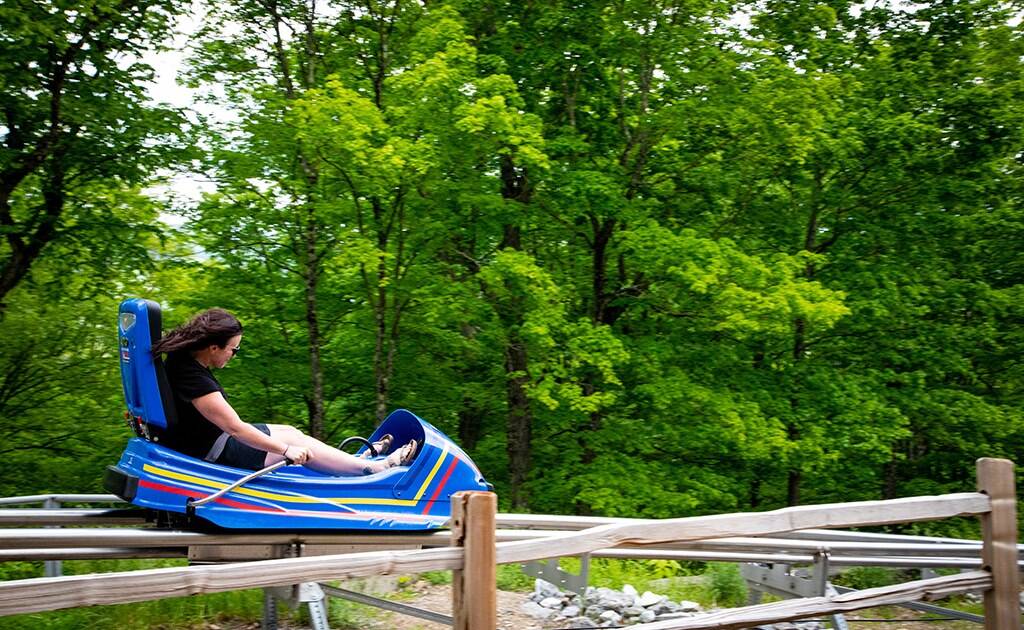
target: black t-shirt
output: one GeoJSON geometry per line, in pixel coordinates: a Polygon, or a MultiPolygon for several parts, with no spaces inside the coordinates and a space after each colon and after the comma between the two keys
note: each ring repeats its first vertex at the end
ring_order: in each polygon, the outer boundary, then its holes
{"type": "Polygon", "coordinates": [[[221,435],[222,430],[204,417],[192,403],[194,399],[218,391],[225,395],[223,389],[214,377],[209,369],[201,365],[186,351],[169,352],[165,364],[166,376],[173,394],[174,402],[177,413],[177,426],[165,436],[166,445],[185,454],[201,459],[205,458],[216,440],[221,435]]]}

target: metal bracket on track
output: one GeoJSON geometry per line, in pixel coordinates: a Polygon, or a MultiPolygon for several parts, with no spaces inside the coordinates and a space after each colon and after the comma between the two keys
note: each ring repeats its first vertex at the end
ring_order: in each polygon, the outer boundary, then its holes
{"type": "MultiPolygon", "coordinates": [[[[757,603],[762,593],[767,593],[788,599],[794,598],[817,597],[837,594],[835,589],[829,582],[829,553],[819,550],[814,556],[813,570],[808,575],[806,570],[792,570],[789,565],[777,564],[741,564],[741,573],[751,590],[751,603],[757,603]]],[[[843,614],[830,615],[834,629],[848,630],[848,625],[843,614]]]]}
{"type": "Polygon", "coordinates": [[[327,595],[332,596],[398,613],[423,619],[450,626],[455,625],[452,617],[444,614],[380,598],[374,596],[324,584],[319,585],[327,595]]]}
{"type": "MultiPolygon", "coordinates": [[[[62,575],[62,562],[59,560],[46,560],[44,563],[44,577],[58,577],[62,575]]],[[[57,509],[61,508],[61,501],[54,497],[50,496],[45,499],[43,505],[43,509],[57,509]]],[[[48,527],[55,527],[59,528],[59,526],[45,526],[48,527]]]]}
{"type": "Polygon", "coordinates": [[[585,593],[589,579],[589,571],[590,553],[580,555],[581,567],[578,575],[567,572],[559,566],[559,558],[552,558],[548,560],[539,560],[522,563],[522,571],[526,574],[536,578],[542,579],[565,590],[575,592],[582,597],[585,593]]]}
{"type": "MultiPolygon", "coordinates": [[[[741,572],[751,589],[750,603],[759,603],[761,593],[767,592],[784,598],[830,596],[852,592],[856,589],[833,585],[828,580],[829,565],[827,552],[819,551],[815,556],[815,561],[811,575],[807,575],[807,570],[792,570],[788,565],[774,564],[741,564],[741,572]]],[[[980,624],[984,624],[984,617],[979,615],[922,602],[905,602],[897,605],[907,609],[980,624]]],[[[842,614],[831,615],[834,628],[841,630],[848,630],[848,625],[842,614]]],[[[934,576],[934,571],[929,575],[922,571],[922,580],[934,576]]]]}
{"type": "MultiPolygon", "coordinates": [[[[277,600],[284,602],[294,609],[303,604],[308,605],[311,627],[315,630],[330,630],[326,595],[318,583],[312,582],[308,582],[287,586],[283,586],[264,588],[264,615],[261,628],[265,630],[277,630],[277,600]]],[[[303,544],[292,544],[282,557],[301,557],[303,550],[303,544]]]]}
{"type": "Polygon", "coordinates": [[[308,605],[311,625],[314,630],[330,630],[327,611],[327,598],[321,586],[313,581],[290,586],[270,587],[264,589],[264,615],[262,630],[277,630],[277,601],[283,602],[293,609],[304,604],[308,605]]]}

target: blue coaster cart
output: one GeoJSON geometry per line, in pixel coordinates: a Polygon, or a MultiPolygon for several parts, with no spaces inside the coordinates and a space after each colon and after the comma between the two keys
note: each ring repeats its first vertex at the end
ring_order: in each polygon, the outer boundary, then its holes
{"type": "Polygon", "coordinates": [[[150,348],[161,335],[160,305],[145,299],[128,299],[120,305],[118,323],[121,375],[128,410],[125,417],[137,436],[130,440],[117,465],[108,467],[104,481],[106,489],[137,506],[154,510],[169,522],[234,529],[264,529],[427,530],[446,526],[451,514],[450,498],[457,491],[493,489],[467,454],[439,430],[406,409],[392,412],[369,438],[371,442],[391,433],[395,448],[416,438],[422,445],[413,463],[371,475],[350,477],[325,475],[300,466],[284,466],[210,498],[251,475],[252,471],[215,464],[181,454],[161,444],[164,435],[177,419],[160,357],[154,357],[150,348]]]}

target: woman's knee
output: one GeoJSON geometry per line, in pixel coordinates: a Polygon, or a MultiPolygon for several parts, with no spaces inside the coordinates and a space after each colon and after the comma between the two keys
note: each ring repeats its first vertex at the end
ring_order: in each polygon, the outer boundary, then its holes
{"type": "Polygon", "coordinates": [[[294,427],[287,425],[278,425],[268,425],[272,436],[280,439],[290,444],[302,446],[306,446],[309,439],[304,433],[294,427]]]}

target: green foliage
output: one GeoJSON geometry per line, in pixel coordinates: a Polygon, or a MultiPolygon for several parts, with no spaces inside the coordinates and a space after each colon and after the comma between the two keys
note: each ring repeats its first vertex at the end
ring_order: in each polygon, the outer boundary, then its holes
{"type": "Polygon", "coordinates": [[[452,580],[452,575],[451,571],[430,571],[419,574],[419,577],[432,585],[436,585],[451,584],[452,580]]]}
{"type": "Polygon", "coordinates": [[[746,601],[747,593],[746,583],[742,577],[738,564],[732,563],[709,563],[705,577],[705,585],[708,595],[714,606],[729,608],[741,606],[746,601]]]}
{"type": "Polygon", "coordinates": [[[381,615],[382,611],[380,609],[338,598],[329,598],[328,603],[328,620],[332,628],[338,628],[342,630],[359,630],[367,627],[366,623],[381,615]]]}
{"type": "Polygon", "coordinates": [[[852,567],[844,571],[832,581],[837,584],[860,590],[861,589],[873,588],[891,585],[904,581],[903,577],[895,570],[876,567],[852,567]]]}
{"type": "Polygon", "coordinates": [[[499,590],[523,592],[528,592],[533,590],[535,583],[535,578],[529,576],[523,572],[520,565],[514,564],[497,565],[496,586],[499,590]]]}

